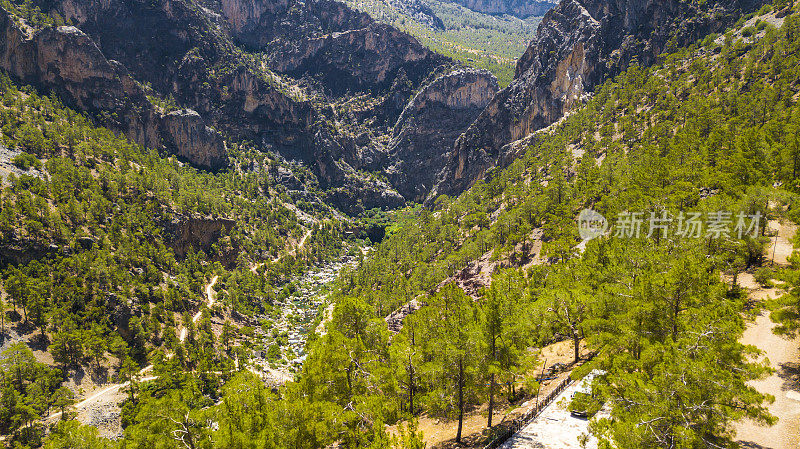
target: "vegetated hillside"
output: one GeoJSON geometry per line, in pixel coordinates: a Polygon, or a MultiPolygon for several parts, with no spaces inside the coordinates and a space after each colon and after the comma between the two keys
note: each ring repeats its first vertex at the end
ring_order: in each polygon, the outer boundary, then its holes
{"type": "Polygon", "coordinates": [[[533,16],[542,16],[555,6],[558,2],[554,0],[545,0],[541,1],[537,0],[454,0],[454,2],[462,5],[474,11],[495,15],[500,14],[510,15],[521,18],[525,18],[533,16]]]}
{"type": "MultiPolygon", "coordinates": [[[[576,339],[599,353],[587,369],[602,368],[609,373],[599,390],[612,406],[611,420],[592,425],[595,435],[624,448],[726,446],[731,438],[729,421],[746,417],[769,423],[762,396],[744,383],[767,373],[765,366],[746,362],[752,351],[736,342],[743,329],[744,297],[738,289],[720,281],[720,272],[731,274],[763,264],[764,236],[736,236],[737,214],[773,216],[767,201],[790,202],[792,219],[796,220],[799,146],[795,137],[800,126],[798,50],[800,46],[800,21],[796,10],[783,20],[785,2],[777,11],[665,57],[654,68],[633,67],[599,87],[590,102],[550,130],[536,134],[520,159],[454,199],[443,199],[434,210],[412,209],[361,267],[341,277],[341,291],[327,335],[316,342],[299,383],[314,397],[321,397],[351,411],[352,426],[424,413],[457,419],[461,409],[485,403],[491,395],[509,394],[507,381],[521,386],[529,371],[531,352],[556,338],[576,339]],[[700,212],[704,218],[720,210],[731,211],[730,235],[701,232],[700,238],[679,237],[674,222],[669,234],[646,237],[650,213],[700,212]],[[643,212],[642,238],[606,237],[589,242],[581,255],[575,218],[581,209],[590,207],[606,216],[613,225],[620,212],[643,212]],[[458,288],[473,279],[473,261],[499,264],[490,287],[470,299],[458,288]],[[429,305],[410,315],[388,346],[383,317],[413,299],[429,305]],[[332,373],[340,373],[339,382],[319,387],[332,373]]],[[[785,316],[796,325],[796,296],[786,302],[785,316]]]]}
{"type": "Polygon", "coordinates": [[[513,78],[516,61],[523,53],[532,39],[543,14],[522,18],[511,15],[491,15],[475,11],[453,2],[431,0],[415,2],[402,0],[386,2],[382,0],[348,0],[347,3],[356,9],[367,12],[378,21],[390,24],[416,37],[422,44],[439,53],[448,56],[469,66],[488,70],[495,74],[502,87],[507,86],[513,78]]]}
{"type": "MultiPolygon", "coordinates": [[[[612,407],[612,419],[592,424],[593,434],[621,448],[723,446],[731,443],[730,422],[747,416],[765,424],[773,420],[764,407],[766,398],[745,384],[767,373],[765,365],[748,361],[754,350],[739,344],[745,299],[739,290],[721,281],[720,274],[760,265],[765,238],[760,235],[701,234],[701,238],[671,234],[629,239],[612,235],[591,241],[579,253],[575,216],[589,206],[613,220],[621,211],[672,212],[772,214],[768,200],[796,202],[798,146],[795,137],[800,126],[800,17],[781,6],[780,11],[662,58],[651,68],[632,67],[599,87],[590,102],[550,130],[537,134],[525,149],[523,157],[453,200],[442,198],[435,211],[410,209],[369,259],[340,278],[335,307],[325,333],[310,344],[311,351],[296,382],[273,392],[247,370],[237,373],[224,385],[201,363],[195,376],[178,356],[155,358],[157,378],[134,389],[124,408],[125,438],[121,443],[102,440],[71,422],[62,423],[47,440],[51,447],[70,447],[80,437],[99,447],[269,447],[318,448],[337,443],[345,447],[413,447],[421,438],[409,424],[398,441],[387,436],[384,426],[424,413],[457,419],[464,410],[502,395],[515,402],[535,389],[530,367],[536,360],[536,350],[554,339],[568,338],[599,353],[590,365],[609,372],[597,389],[612,407]],[[485,256],[484,261],[498,260],[507,269],[496,272],[490,287],[467,296],[455,281],[470,280],[459,273],[471,262],[485,256]],[[400,305],[415,299],[426,305],[406,318],[399,333],[391,335],[383,318],[400,305]],[[774,182],[783,182],[784,190],[772,189],[774,182]],[[542,253],[531,254],[541,241],[542,253]]],[[[790,302],[786,308],[789,325],[794,322],[790,302]]],[[[204,352],[190,349],[191,359],[204,352]]]]}
{"type": "MultiPolygon", "coordinates": [[[[74,393],[60,385],[66,380],[89,376],[97,382],[127,380],[161,352],[176,354],[169,363],[179,371],[199,369],[220,373],[232,370],[236,359],[246,360],[238,328],[255,322],[254,315],[271,317],[276,288],[309,266],[339,253],[347,220],[320,200],[313,176],[248,147],[232,146],[229,151],[234,169],[215,174],[200,171],[135,144],[91,123],[86,117],[64,107],[56,98],[38,95],[32,88],[18,89],[6,76],[0,76],[0,169],[2,176],[0,223],[0,247],[3,288],[1,337],[6,350],[14,342],[27,342],[49,366],[36,362],[26,344],[16,343],[3,357],[3,412],[0,418],[0,432],[25,447],[39,447],[42,427],[38,419],[70,404],[74,393]],[[214,274],[220,275],[217,298],[221,306],[194,326],[191,317],[205,299],[204,286],[214,274]],[[226,332],[212,331],[209,317],[225,322],[226,332]],[[178,341],[179,329],[191,328],[186,344],[178,341]],[[306,233],[304,248],[287,253],[306,233]],[[256,273],[250,266],[257,262],[267,264],[256,273]],[[294,177],[290,168],[305,175],[303,181],[294,177]],[[292,190],[279,183],[293,181],[292,190]]],[[[210,395],[220,384],[220,375],[205,375],[205,391],[210,395]]]]}

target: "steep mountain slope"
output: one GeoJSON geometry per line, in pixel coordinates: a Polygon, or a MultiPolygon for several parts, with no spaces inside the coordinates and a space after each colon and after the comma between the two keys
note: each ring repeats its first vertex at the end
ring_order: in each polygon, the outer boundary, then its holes
{"type": "MultiPolygon", "coordinates": [[[[337,2],[325,0],[307,2],[162,0],[155,2],[44,0],[20,8],[8,1],[2,24],[6,39],[1,67],[19,80],[47,90],[54,90],[68,105],[90,113],[103,124],[124,133],[142,145],[168,150],[199,167],[222,169],[228,166],[223,136],[229,143],[247,141],[289,160],[299,161],[311,168],[333,204],[352,215],[374,207],[391,208],[401,206],[405,200],[393,187],[408,191],[407,184],[393,186],[382,180],[385,169],[398,166],[397,153],[386,148],[393,127],[414,92],[454,67],[451,60],[425,48],[412,37],[337,2]],[[66,20],[78,28],[56,26],[66,20]],[[47,15],[41,14],[30,8],[38,5],[47,15]]],[[[469,122],[447,124],[443,133],[461,132],[469,122]]],[[[433,160],[442,161],[443,146],[426,149],[433,160]]],[[[414,183],[415,172],[405,173],[397,182],[414,183]]],[[[431,170],[440,171],[441,162],[431,170]]]]}
{"type": "MultiPolygon", "coordinates": [[[[424,447],[413,420],[424,413],[451,425],[456,444],[483,447],[509,423],[466,437],[461,426],[465,413],[502,403],[511,410],[539,396],[539,383],[559,369],[541,370],[540,351],[555,340],[568,339],[578,365],[582,347],[598,353],[588,366],[608,373],[596,390],[612,409],[613,420],[591,426],[597,437],[619,449],[732,446],[731,423],[746,418],[768,425],[767,398],[747,384],[768,372],[751,348],[738,344],[748,304],[740,291],[723,280],[744,269],[764,265],[762,226],[736,236],[737,217],[784,213],[797,220],[800,175],[800,6],[766,9],[740,26],[657,58],[660,33],[651,34],[654,44],[634,39],[660,11],[634,2],[595,25],[585,5],[562,20],[588,26],[558,31],[577,33],[568,49],[552,34],[553,56],[541,40],[520,65],[519,84],[498,93],[497,79],[485,71],[457,68],[403,34],[338,5],[312,2],[133,0],[47,1],[47,15],[1,0],[5,13],[0,62],[14,80],[0,76],[0,252],[3,258],[0,334],[8,337],[0,366],[0,433],[13,446],[74,448],[197,448],[266,447],[284,449],[424,447]],[[349,239],[387,219],[375,210],[362,222],[341,215],[327,201],[356,212],[371,205],[394,205],[403,200],[389,186],[389,180],[408,198],[422,198],[452,141],[473,121],[509,105],[497,99],[538,83],[535,73],[560,81],[544,85],[553,113],[516,111],[490,122],[500,135],[518,119],[542,124],[571,108],[564,121],[498,150],[501,167],[454,198],[436,199],[433,210],[419,206],[402,211],[372,251],[349,239]],[[99,438],[95,430],[66,420],[49,428],[39,420],[57,410],[68,419],[74,391],[91,378],[129,388],[120,397],[118,442],[99,438]],[[198,148],[198,131],[216,135],[209,122],[228,139],[223,169],[202,171],[169,155],[171,145],[198,148]],[[647,218],[683,212],[729,220],[729,232],[682,233],[678,220],[651,236],[647,218]],[[574,217],[586,207],[617,221],[608,236],[581,242],[574,217]],[[332,269],[301,281],[297,275],[352,245],[336,284],[319,288],[332,269]],[[298,372],[293,382],[274,388],[256,375],[292,363],[298,372]],[[146,148],[96,125],[100,121],[134,138],[152,131],[156,144],[146,148]],[[623,220],[641,212],[641,234],[627,239],[623,220]],[[621,43],[598,31],[625,29],[628,18],[633,30],[621,43]],[[564,51],[562,68],[539,67],[564,51]],[[325,335],[313,335],[317,306],[325,335]],[[633,65],[631,60],[653,53],[648,67],[633,65]],[[583,76],[596,84],[586,100],[583,76]],[[591,61],[619,71],[613,79],[591,61]],[[65,15],[81,27],[57,26],[65,15]],[[398,425],[400,438],[389,436],[386,425],[398,425]],[[58,96],[87,114],[65,108],[58,96]],[[18,87],[26,79],[37,87],[18,87]]],[[[693,33],[697,22],[664,32],[693,33]]]]}
{"type": "MultiPolygon", "coordinates": [[[[439,200],[435,211],[411,209],[359,270],[343,276],[333,320],[326,324],[329,337],[317,341],[300,382],[306,390],[361,413],[351,415],[354,425],[395,415],[369,404],[391,386],[402,413],[457,419],[503,395],[514,395],[511,385],[524,388],[520,378],[531,372],[529,357],[551,341],[568,337],[576,351],[587,344],[598,356],[574,375],[575,380],[595,368],[608,372],[596,389],[612,410],[608,421],[597,415],[593,433],[611,447],[632,448],[706,447],[706,442],[732,448],[731,422],[748,418],[758,425],[770,425],[765,399],[747,383],[768,373],[749,348],[736,344],[751,306],[739,288],[719,281],[721,272],[734,279],[742,269],[767,269],[763,217],[785,213],[797,219],[800,107],[800,15],[782,3],[778,9],[747,21],[722,35],[711,35],[687,49],[671,53],[649,69],[635,66],[597,87],[592,98],[561,123],[535,134],[523,148],[523,156],[453,199],[439,200]],[[326,374],[343,372],[351,360],[333,358],[332,353],[372,354],[359,360],[356,388],[318,390],[326,374]],[[608,234],[582,244],[576,217],[586,207],[608,218],[608,234]],[[407,317],[400,333],[391,336],[391,351],[381,352],[387,345],[382,320],[405,308],[417,310],[407,317]],[[757,232],[736,232],[738,214],[762,217],[757,232]],[[686,233],[684,217],[696,213],[701,217],[702,233],[686,233]],[[625,234],[630,217],[640,212],[640,233],[625,234]],[[715,235],[713,217],[723,211],[727,231],[715,235]],[[671,219],[663,233],[655,225],[665,212],[671,219]],[[465,300],[463,286],[474,297],[465,300]],[[792,206],[771,208],[784,201],[792,206]],[[393,375],[385,372],[394,363],[393,375]]],[[[791,325],[797,325],[797,292],[786,299],[791,325]]],[[[475,434],[466,443],[482,448],[488,441],[475,434]]],[[[480,435],[502,433],[502,426],[480,435]]],[[[796,446],[797,435],[785,435],[796,446]]],[[[456,436],[455,421],[447,430],[456,436]]]]}
{"type": "MultiPolygon", "coordinates": [[[[39,96],[33,88],[17,88],[6,75],[0,75],[0,263],[3,291],[0,303],[2,351],[25,376],[1,397],[19,402],[8,403],[0,420],[0,432],[29,447],[39,447],[43,429],[38,417],[50,414],[52,407],[66,407],[80,391],[117,379],[128,379],[160,351],[174,352],[179,329],[191,328],[185,347],[202,346],[206,362],[217,372],[234,363],[217,343],[210,324],[227,321],[228,333],[251,322],[255,314],[271,316],[272,284],[280,285],[308,266],[322,262],[340,250],[348,221],[322,202],[309,181],[294,180],[306,195],[293,202],[278,173],[302,173],[302,169],[234,145],[231,149],[232,166],[258,165],[259,171],[229,170],[213,173],[197,170],[94,125],[89,118],[66,108],[52,96],[39,96]],[[181,316],[195,313],[204,301],[203,285],[216,274],[225,273],[225,289],[217,295],[219,306],[211,317],[184,320],[181,316]],[[260,278],[250,271],[249,263],[270,263],[259,270],[260,278]]],[[[198,360],[194,349],[179,356],[187,369],[198,360]]],[[[5,362],[1,370],[12,369],[5,362]]]]}
{"type": "MultiPolygon", "coordinates": [[[[367,190],[361,195],[369,207],[401,204],[402,198],[381,195],[389,186],[378,187],[377,192],[354,176],[348,164],[358,167],[360,162],[351,145],[331,130],[318,110],[300,89],[273,73],[257,58],[238,49],[229,39],[220,20],[242,19],[237,15],[221,17],[191,1],[175,1],[155,2],[55,2],[51,8],[87,32],[110,58],[121,62],[136,79],[150,87],[158,98],[172,98],[180,106],[194,109],[214,126],[234,140],[248,140],[259,143],[289,159],[302,161],[312,167],[326,186],[352,185],[356,190],[367,190]]],[[[220,5],[233,14],[234,4],[220,5]]]]}
{"type": "Polygon", "coordinates": [[[389,171],[389,178],[393,185],[402,186],[399,191],[407,199],[421,202],[432,187],[437,173],[436,168],[444,166],[446,153],[431,155],[430,148],[447,148],[466,128],[464,124],[471,123],[485,107],[498,90],[497,79],[488,72],[470,69],[448,73],[436,78],[413,97],[397,121],[389,148],[390,153],[397,162],[389,171]]]}
{"type": "Polygon", "coordinates": [[[227,155],[221,138],[214,131],[207,128],[198,116],[187,114],[167,117],[150,104],[143,90],[120,65],[106,59],[89,37],[75,27],[31,27],[6,10],[0,10],[0,28],[4,36],[0,52],[0,67],[18,79],[55,91],[67,104],[96,115],[102,115],[106,125],[124,132],[139,143],[154,148],[160,148],[164,139],[175,152],[201,167],[217,169],[227,166],[227,155]],[[187,145],[186,140],[194,142],[194,146],[187,145]]]}
{"type": "Polygon", "coordinates": [[[757,9],[766,2],[757,0],[726,0],[700,3],[675,0],[664,2],[565,0],[545,16],[533,41],[518,62],[514,82],[496,96],[479,117],[457,141],[446,168],[440,173],[438,183],[429,201],[442,194],[455,195],[467,188],[493,166],[507,164],[512,158],[513,148],[504,146],[554,122],[581,103],[584,96],[605,80],[612,78],[634,62],[646,66],[651,65],[664,50],[684,46],[710,33],[717,32],[732,24],[742,15],[757,9]]]}

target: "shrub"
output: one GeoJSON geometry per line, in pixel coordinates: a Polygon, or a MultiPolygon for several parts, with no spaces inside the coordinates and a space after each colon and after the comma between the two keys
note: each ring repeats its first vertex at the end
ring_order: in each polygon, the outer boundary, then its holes
{"type": "Polygon", "coordinates": [[[773,271],[766,267],[762,267],[755,271],[754,276],[755,279],[758,284],[763,287],[766,288],[772,285],[771,280],[773,277],[773,271]]]}
{"type": "Polygon", "coordinates": [[[24,152],[15,156],[11,161],[14,165],[21,169],[26,170],[30,169],[32,167],[37,169],[37,170],[41,169],[42,165],[41,161],[35,156],[29,153],[24,152]]]}

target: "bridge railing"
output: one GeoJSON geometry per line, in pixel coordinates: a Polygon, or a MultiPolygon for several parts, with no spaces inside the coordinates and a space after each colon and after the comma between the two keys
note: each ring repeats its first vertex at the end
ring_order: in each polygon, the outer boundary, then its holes
{"type": "MultiPolygon", "coordinates": [[[[555,389],[550,392],[531,409],[523,415],[513,420],[510,425],[504,429],[490,442],[483,449],[494,449],[505,443],[508,439],[535,419],[552,401],[570,385],[574,382],[569,375],[557,385],[555,389]]],[[[598,354],[595,350],[588,355],[586,362],[590,361],[598,354]]]]}
{"type": "Polygon", "coordinates": [[[508,440],[512,436],[531,422],[560,394],[574,381],[568,376],[551,391],[530,410],[523,415],[518,417],[512,421],[510,426],[508,426],[490,442],[483,449],[495,449],[508,440]]]}

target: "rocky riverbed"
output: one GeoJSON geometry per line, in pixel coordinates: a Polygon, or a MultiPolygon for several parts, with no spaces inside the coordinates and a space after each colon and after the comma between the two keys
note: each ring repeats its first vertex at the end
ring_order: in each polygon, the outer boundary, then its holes
{"type": "Polygon", "coordinates": [[[349,251],[339,259],[314,268],[293,280],[290,284],[294,286],[293,292],[284,299],[275,303],[275,308],[280,310],[279,314],[259,317],[262,326],[256,330],[257,343],[252,355],[251,368],[268,381],[280,384],[292,379],[295,373],[299,370],[306,358],[306,344],[310,333],[318,331],[315,323],[320,315],[326,313],[332,283],[343,268],[356,266],[360,259],[359,253],[369,251],[362,248],[349,251]]]}

